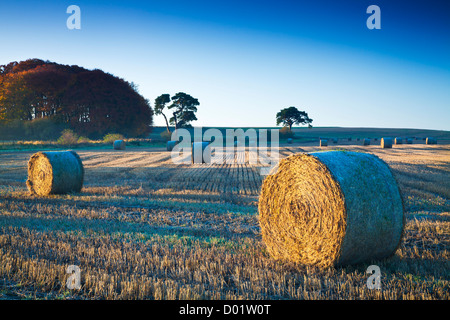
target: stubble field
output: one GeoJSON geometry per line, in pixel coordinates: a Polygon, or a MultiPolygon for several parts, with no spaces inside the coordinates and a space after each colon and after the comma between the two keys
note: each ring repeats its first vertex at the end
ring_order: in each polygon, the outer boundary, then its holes
{"type": "Polygon", "coordinates": [[[161,148],[136,148],[123,151],[87,149],[78,151],[85,168],[84,188],[80,194],[58,195],[42,198],[30,196],[25,185],[28,158],[36,151],[0,152],[0,299],[283,299],[428,299],[449,300],[450,293],[450,144],[430,145],[421,144],[397,145],[390,149],[381,149],[378,144],[365,147],[356,142],[320,148],[316,144],[282,145],[280,149],[281,158],[295,152],[311,152],[321,150],[349,150],[373,153],[388,163],[399,183],[404,199],[407,223],[403,243],[392,258],[359,265],[328,269],[323,271],[290,263],[275,261],[266,253],[258,222],[257,201],[263,177],[259,172],[260,166],[248,164],[214,164],[208,165],[174,164],[168,151],[161,148]],[[81,273],[81,290],[69,290],[65,284],[69,276],[65,269],[70,265],[79,266],[81,273]],[[381,291],[367,288],[367,266],[377,264],[381,271],[381,291]]]}

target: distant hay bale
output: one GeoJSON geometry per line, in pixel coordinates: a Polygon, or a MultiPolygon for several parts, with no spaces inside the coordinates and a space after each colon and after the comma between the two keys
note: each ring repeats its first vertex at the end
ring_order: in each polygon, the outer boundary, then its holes
{"type": "Polygon", "coordinates": [[[394,139],[394,143],[397,144],[402,144],[403,142],[402,138],[397,137],[394,139]]]}
{"type": "Polygon", "coordinates": [[[382,148],[392,148],[392,138],[383,137],[381,138],[381,142],[380,144],[382,148]]]}
{"type": "Polygon", "coordinates": [[[332,142],[336,144],[338,141],[338,139],[337,138],[333,138],[332,141],[332,142]]]}
{"type": "Polygon", "coordinates": [[[82,162],[78,154],[73,151],[54,151],[52,152],[38,152],[31,156],[28,163],[28,177],[26,184],[31,194],[42,196],[46,196],[52,194],[63,194],[73,192],[80,192],[83,184],[84,174],[84,170],[82,162]]]}
{"type": "Polygon", "coordinates": [[[326,146],[328,146],[328,140],[324,139],[321,139],[320,141],[320,145],[321,147],[326,146]]]}
{"type": "Polygon", "coordinates": [[[175,146],[178,142],[179,141],[167,141],[166,147],[167,149],[167,151],[172,151],[175,146]]]}
{"type": "Polygon", "coordinates": [[[192,144],[192,148],[191,159],[193,164],[198,163],[211,163],[211,149],[209,143],[210,142],[193,142],[192,144]]]}
{"type": "Polygon", "coordinates": [[[348,141],[352,141],[352,138],[350,137],[349,136],[348,141]]]}
{"type": "Polygon", "coordinates": [[[374,138],[374,141],[377,141],[378,139],[379,138],[374,138]]]}
{"type": "Polygon", "coordinates": [[[397,184],[387,164],[372,154],[356,152],[328,151],[308,154],[294,154],[280,161],[278,167],[264,180],[258,205],[259,219],[263,240],[270,255],[277,260],[286,260],[308,265],[323,267],[352,264],[385,258],[393,254],[400,243],[405,223],[402,198],[397,184]]]}
{"type": "Polygon", "coordinates": [[[369,138],[365,138],[363,141],[363,145],[365,146],[370,145],[370,139],[369,138]]]}
{"type": "Polygon", "coordinates": [[[292,138],[288,138],[287,141],[288,144],[292,144],[293,140],[292,138]]]}
{"type": "Polygon", "coordinates": [[[123,140],[115,140],[113,146],[114,146],[114,150],[125,150],[126,146],[125,145],[125,141],[123,140]]]}
{"type": "Polygon", "coordinates": [[[437,140],[435,138],[431,137],[427,137],[426,140],[426,144],[431,144],[429,145],[433,144],[437,144],[437,140]]]}
{"type": "Polygon", "coordinates": [[[413,139],[411,138],[407,138],[406,140],[406,144],[413,144],[413,139]]]}

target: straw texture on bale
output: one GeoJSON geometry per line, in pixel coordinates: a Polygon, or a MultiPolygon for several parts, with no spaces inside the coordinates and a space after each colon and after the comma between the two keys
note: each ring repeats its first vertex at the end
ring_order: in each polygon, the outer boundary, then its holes
{"type": "Polygon", "coordinates": [[[402,138],[400,138],[396,137],[395,140],[395,144],[402,144],[403,142],[402,138]]]}
{"type": "Polygon", "coordinates": [[[325,139],[321,139],[320,141],[320,145],[321,147],[324,146],[328,146],[328,141],[325,139]]]}
{"type": "Polygon", "coordinates": [[[211,163],[211,149],[209,143],[210,142],[193,142],[192,144],[192,148],[191,159],[193,164],[198,163],[211,163]]]}
{"type": "Polygon", "coordinates": [[[179,141],[167,141],[167,151],[172,151],[175,146],[178,142],[179,141]]]}
{"type": "Polygon", "coordinates": [[[114,146],[114,150],[125,150],[126,146],[125,141],[123,140],[115,140],[113,146],[114,146]]]}
{"type": "Polygon", "coordinates": [[[381,144],[380,144],[382,148],[392,148],[392,138],[388,138],[385,137],[381,138],[381,144]]]}
{"type": "Polygon", "coordinates": [[[55,151],[53,152],[38,152],[31,156],[28,163],[28,177],[26,184],[31,194],[42,196],[46,196],[52,194],[63,194],[73,192],[80,192],[82,188],[84,176],[84,170],[82,162],[78,154],[73,151],[55,151]]]}
{"type": "Polygon", "coordinates": [[[258,205],[259,217],[263,240],[270,255],[277,260],[287,260],[306,265],[312,265],[323,268],[358,263],[376,259],[386,258],[395,252],[401,241],[405,222],[403,208],[403,203],[398,186],[387,164],[375,156],[367,153],[355,152],[330,151],[307,154],[294,154],[282,160],[264,180],[258,205]]]}
{"type": "Polygon", "coordinates": [[[369,145],[370,145],[370,139],[366,138],[365,138],[363,142],[363,144],[364,146],[369,145]]]}
{"type": "Polygon", "coordinates": [[[437,144],[437,140],[436,139],[431,137],[427,137],[426,140],[426,144],[437,144]]]}

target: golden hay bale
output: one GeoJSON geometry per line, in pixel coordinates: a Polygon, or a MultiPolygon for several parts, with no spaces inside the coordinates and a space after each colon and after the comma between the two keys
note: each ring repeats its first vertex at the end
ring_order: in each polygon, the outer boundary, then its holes
{"type": "Polygon", "coordinates": [[[320,144],[321,148],[323,146],[328,146],[328,141],[325,139],[320,139],[320,144]]]}
{"type": "Polygon", "coordinates": [[[370,145],[370,139],[369,138],[365,138],[363,141],[363,145],[366,146],[366,145],[370,145]]]}
{"type": "Polygon", "coordinates": [[[405,222],[403,208],[403,203],[398,186],[387,164],[372,154],[357,152],[330,151],[307,154],[294,154],[280,161],[278,168],[264,180],[258,205],[259,217],[263,240],[270,255],[277,260],[287,260],[307,265],[323,267],[352,264],[388,257],[395,252],[400,243],[405,222]]]}
{"type": "Polygon", "coordinates": [[[437,140],[436,139],[431,137],[427,137],[426,140],[426,144],[437,144],[437,140]]]}
{"type": "Polygon", "coordinates": [[[125,141],[123,140],[115,140],[113,146],[114,146],[114,150],[125,150],[125,141]]]}
{"type": "Polygon", "coordinates": [[[193,142],[192,144],[192,148],[191,159],[193,164],[196,163],[211,163],[211,149],[209,145],[209,142],[193,142]]]}
{"type": "Polygon", "coordinates": [[[179,141],[167,141],[167,146],[166,144],[167,150],[168,151],[172,151],[175,146],[178,142],[179,141]]]}
{"type": "Polygon", "coordinates": [[[392,138],[383,137],[381,138],[381,142],[380,144],[382,148],[392,148],[392,138]]]}
{"type": "Polygon", "coordinates": [[[402,144],[403,142],[402,138],[396,137],[394,141],[395,141],[395,144],[402,144]]]}
{"type": "Polygon", "coordinates": [[[73,151],[54,151],[52,152],[39,152],[32,155],[28,163],[28,177],[26,184],[31,194],[42,196],[46,196],[52,194],[61,194],[73,192],[80,192],[83,184],[84,174],[84,170],[82,162],[78,154],[73,151]]]}

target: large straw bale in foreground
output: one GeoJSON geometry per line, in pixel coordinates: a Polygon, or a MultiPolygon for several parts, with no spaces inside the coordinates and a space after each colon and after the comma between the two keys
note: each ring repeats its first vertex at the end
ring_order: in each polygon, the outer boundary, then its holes
{"type": "Polygon", "coordinates": [[[46,196],[52,194],[62,194],[72,192],[80,192],[83,184],[84,174],[84,170],[82,162],[78,154],[73,151],[56,151],[52,152],[39,152],[34,154],[30,159],[28,163],[28,178],[26,184],[31,194],[42,196],[46,196]]]}
{"type": "Polygon", "coordinates": [[[314,265],[320,267],[351,264],[388,257],[395,252],[401,240],[404,224],[403,202],[396,182],[388,166],[376,156],[366,153],[354,152],[330,151],[307,154],[296,154],[281,160],[279,164],[264,181],[258,206],[260,223],[263,239],[271,256],[276,259],[293,261],[306,265],[314,265]]]}

